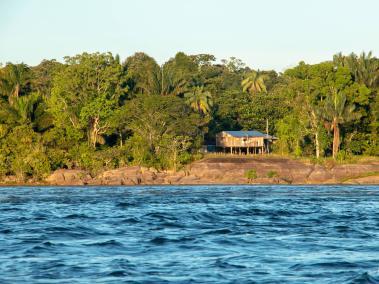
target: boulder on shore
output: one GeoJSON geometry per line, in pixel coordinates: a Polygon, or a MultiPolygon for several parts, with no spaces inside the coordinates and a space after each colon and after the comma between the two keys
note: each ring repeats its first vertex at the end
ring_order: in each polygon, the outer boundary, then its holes
{"type": "Polygon", "coordinates": [[[85,170],[71,169],[59,169],[55,171],[46,179],[47,180],[45,181],[52,185],[84,185],[88,184],[91,180],[92,179],[88,172],[84,171],[85,170]]]}
{"type": "Polygon", "coordinates": [[[216,158],[209,158],[194,162],[178,172],[166,171],[159,172],[153,169],[136,166],[129,166],[111,170],[107,170],[92,178],[87,171],[79,170],[73,170],[63,169],[57,170],[48,177],[46,182],[53,185],[83,185],[87,184],[96,185],[129,185],[190,184],[246,184],[250,183],[259,184],[326,184],[349,183],[379,184],[379,162],[375,161],[359,164],[334,165],[331,167],[323,166],[285,158],[269,157],[266,158],[262,157],[218,157],[216,158]],[[253,180],[248,180],[245,175],[245,172],[252,169],[256,170],[257,178],[253,180]]]}
{"type": "Polygon", "coordinates": [[[105,171],[96,177],[95,177],[94,181],[96,184],[111,185],[129,185],[148,184],[152,184],[156,178],[156,174],[150,170],[137,166],[130,167],[124,167],[112,170],[105,171]]]}

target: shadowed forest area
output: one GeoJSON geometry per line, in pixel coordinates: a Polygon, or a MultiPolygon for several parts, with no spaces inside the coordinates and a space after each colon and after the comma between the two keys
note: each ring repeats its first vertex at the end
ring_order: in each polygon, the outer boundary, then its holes
{"type": "Polygon", "coordinates": [[[0,67],[0,176],[15,175],[21,181],[29,178],[42,179],[52,171],[60,168],[88,170],[92,173],[132,164],[164,169],[178,169],[183,165],[201,157],[199,150],[203,144],[214,144],[215,134],[223,130],[266,130],[266,120],[269,119],[269,132],[280,138],[274,146],[274,152],[278,154],[319,159],[331,157],[337,160],[346,160],[356,155],[377,156],[379,152],[378,140],[379,84],[379,60],[370,53],[343,55],[338,53],[329,61],[311,65],[303,62],[281,73],[270,70],[256,70],[247,66],[240,60],[234,57],[218,62],[214,56],[207,54],[189,55],[179,52],[161,66],[151,57],[144,53],[137,53],[123,60],[109,53],[86,53],[66,58],[64,63],[46,59],[36,66],[7,63],[0,67]]]}

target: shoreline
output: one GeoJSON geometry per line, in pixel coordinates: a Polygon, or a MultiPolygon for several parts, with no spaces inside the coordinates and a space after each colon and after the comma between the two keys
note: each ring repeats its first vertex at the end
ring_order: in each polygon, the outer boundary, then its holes
{"type": "Polygon", "coordinates": [[[362,185],[371,187],[375,187],[379,186],[379,183],[368,183],[366,184],[362,183],[358,184],[350,183],[332,183],[298,184],[282,184],[266,183],[244,184],[219,184],[215,183],[213,184],[148,184],[126,185],[108,185],[102,184],[80,185],[73,185],[65,184],[60,185],[40,184],[0,184],[0,188],[19,187],[33,188],[36,187],[46,188],[50,187],[54,188],[67,187],[78,187],[76,188],[99,187],[111,188],[118,187],[126,188],[147,187],[187,187],[185,186],[192,187],[207,186],[211,187],[242,186],[256,187],[261,186],[277,186],[281,187],[296,186],[308,187],[317,186],[343,186],[352,187],[362,185]]]}
{"type": "Polygon", "coordinates": [[[44,180],[20,182],[10,178],[0,181],[0,187],[23,186],[124,186],[190,186],[201,185],[205,186],[216,185],[300,185],[347,185],[352,184],[379,185],[379,160],[375,158],[358,163],[325,165],[313,164],[302,160],[298,160],[282,157],[250,157],[223,156],[219,157],[207,157],[189,164],[179,171],[158,171],[154,169],[137,166],[131,166],[108,170],[102,172],[92,177],[88,171],[77,169],[58,169],[44,180]],[[248,171],[254,171],[253,177],[248,178],[248,171]]]}

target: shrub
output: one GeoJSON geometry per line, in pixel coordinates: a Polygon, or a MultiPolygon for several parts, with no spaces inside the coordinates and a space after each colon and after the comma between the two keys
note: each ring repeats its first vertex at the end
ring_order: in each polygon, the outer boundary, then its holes
{"type": "Polygon", "coordinates": [[[340,150],[337,155],[336,160],[339,162],[349,161],[353,158],[352,157],[351,153],[345,150],[340,150]]]}
{"type": "Polygon", "coordinates": [[[5,176],[9,171],[9,165],[7,163],[6,159],[6,155],[5,155],[1,153],[0,154],[0,177],[5,176]]]}
{"type": "Polygon", "coordinates": [[[42,144],[40,134],[34,132],[30,125],[15,126],[10,133],[1,142],[3,143],[1,151],[7,153],[7,157],[5,160],[0,157],[0,167],[9,166],[9,171],[0,170],[0,174],[8,174],[15,175],[18,181],[23,182],[32,177],[38,180],[47,176],[51,171],[50,163],[47,156],[45,147],[42,144]]]}
{"type": "Polygon", "coordinates": [[[28,162],[31,169],[31,176],[39,180],[43,179],[43,178],[47,177],[51,170],[51,168],[48,157],[46,154],[45,148],[41,146],[36,146],[27,157],[28,162]]]}
{"type": "Polygon", "coordinates": [[[255,169],[249,169],[251,170],[247,170],[245,173],[245,177],[250,181],[251,181],[257,178],[257,173],[255,169]]]}
{"type": "Polygon", "coordinates": [[[275,171],[271,170],[267,173],[267,177],[269,178],[273,178],[278,176],[278,173],[275,171]]]}

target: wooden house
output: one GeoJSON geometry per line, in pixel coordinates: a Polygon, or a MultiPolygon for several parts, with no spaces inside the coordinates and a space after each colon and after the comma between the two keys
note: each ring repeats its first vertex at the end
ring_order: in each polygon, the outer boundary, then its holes
{"type": "Polygon", "coordinates": [[[222,131],[216,135],[216,147],[221,150],[225,152],[235,153],[258,154],[269,153],[271,144],[277,139],[276,137],[253,130],[254,131],[222,131]]]}

